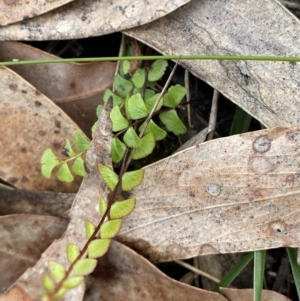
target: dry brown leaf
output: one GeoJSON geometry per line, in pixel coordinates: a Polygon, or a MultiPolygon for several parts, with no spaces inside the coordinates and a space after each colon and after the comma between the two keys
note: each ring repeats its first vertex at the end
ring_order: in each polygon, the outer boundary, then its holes
{"type": "MultiPolygon", "coordinates": [[[[261,2],[248,0],[244,1],[235,0],[223,1],[206,0],[200,1],[194,0],[168,16],[147,25],[141,26],[125,32],[149,45],[164,54],[252,55],[287,56],[300,56],[300,42],[297,38],[300,34],[299,21],[280,4],[273,0],[264,1],[263,8],[261,2]]],[[[182,61],[182,65],[194,74],[208,83],[260,121],[267,127],[284,126],[300,126],[300,103],[299,80],[300,64],[266,62],[224,61],[182,61]]]]}
{"type": "Polygon", "coordinates": [[[123,30],[153,21],[164,16],[190,1],[190,0],[155,0],[150,1],[128,0],[105,0],[101,1],[87,0],[77,0],[62,7],[41,16],[32,19],[0,28],[0,40],[55,40],[83,38],[102,35],[123,30]]]}
{"type": "Polygon", "coordinates": [[[181,283],[170,278],[165,275],[145,259],[123,245],[113,241],[107,254],[102,258],[99,261],[95,271],[87,280],[87,292],[83,301],[93,301],[104,300],[117,301],[121,300],[142,301],[164,301],[168,300],[177,301],[181,300],[190,301],[194,300],[209,301],[223,301],[227,300],[222,295],[200,289],[181,283]]]}
{"type": "Polygon", "coordinates": [[[0,26],[2,26],[20,21],[24,21],[30,18],[35,17],[49,11],[68,3],[74,0],[44,0],[40,1],[36,0],[27,1],[7,0],[2,1],[4,2],[0,2],[0,26]]]}
{"type": "Polygon", "coordinates": [[[40,167],[41,169],[40,159],[45,149],[50,147],[56,152],[60,152],[65,143],[66,138],[73,142],[75,132],[80,129],[66,114],[51,101],[19,76],[12,71],[4,67],[0,67],[0,80],[1,99],[0,106],[0,144],[1,148],[0,165],[0,178],[6,182],[16,187],[20,188],[40,190],[48,190],[64,192],[74,192],[78,190],[81,179],[77,176],[74,182],[70,184],[66,184],[53,177],[49,180],[44,178],[41,174],[40,167]]]}
{"type": "MultiPolygon", "coordinates": [[[[253,289],[240,289],[220,288],[221,292],[227,297],[229,301],[242,301],[240,300],[247,301],[252,301],[253,299],[253,289]]],[[[275,291],[263,290],[262,292],[262,296],[261,301],[291,301],[291,299],[287,298],[287,297],[276,292],[275,291]]]]}
{"type": "Polygon", "coordinates": [[[33,301],[31,298],[21,287],[17,286],[13,286],[9,291],[2,295],[0,293],[0,301],[33,301]]]}
{"type": "MultiPolygon", "coordinates": [[[[116,65],[116,63],[110,62],[101,62],[99,63],[75,64],[74,63],[60,64],[45,64],[17,66],[11,66],[12,69],[62,108],[82,130],[86,135],[91,136],[91,128],[97,120],[96,113],[97,106],[102,103],[103,95],[105,90],[112,86],[116,65]]],[[[0,42],[0,60],[5,61],[10,61],[14,59],[25,60],[57,59],[58,57],[42,51],[38,49],[22,43],[16,42],[0,42]]]]}
{"type": "Polygon", "coordinates": [[[241,252],[287,246],[292,247],[299,247],[300,215],[299,195],[300,191],[299,167],[300,163],[300,128],[274,128],[215,140],[195,146],[145,168],[144,182],[129,194],[137,198],[137,206],[131,215],[125,219],[118,239],[156,262],[208,254],[241,252]]]}
{"type": "Polygon", "coordinates": [[[63,215],[67,210],[69,210],[75,197],[75,194],[48,192],[50,191],[36,191],[19,189],[15,189],[1,185],[0,186],[0,215],[17,214],[25,213],[28,214],[46,215],[59,216],[63,215]]]}
{"type": "MultiPolygon", "coordinates": [[[[86,237],[84,223],[86,219],[95,224],[99,222],[99,213],[97,212],[99,199],[99,189],[102,190],[102,196],[106,199],[108,192],[107,188],[101,189],[101,185],[100,175],[98,171],[98,164],[102,163],[108,166],[111,166],[111,153],[110,149],[111,141],[111,123],[109,117],[109,113],[111,108],[110,104],[102,111],[94,137],[86,156],[86,163],[90,172],[83,180],[75,199],[70,213],[71,220],[67,229],[64,235],[61,239],[54,242],[43,254],[43,255],[33,268],[27,270],[19,279],[17,283],[35,300],[40,300],[42,290],[41,281],[41,275],[47,271],[48,264],[50,260],[56,261],[68,267],[69,265],[66,255],[66,247],[69,242],[76,244],[81,249],[84,245],[86,241],[86,237]],[[30,287],[28,284],[30,281],[30,287]]],[[[84,283],[77,288],[70,290],[61,300],[67,301],[71,300],[76,301],[82,300],[85,289],[84,283]]]]}
{"type": "MultiPolygon", "coordinates": [[[[57,104],[59,103],[82,99],[98,94],[112,85],[116,66],[116,63],[110,62],[101,62],[97,63],[84,63],[46,64],[15,66],[9,67],[57,104]]],[[[12,61],[13,59],[28,60],[59,59],[59,57],[48,53],[23,43],[7,41],[8,42],[0,42],[0,61],[12,61]]]]}
{"type": "Polygon", "coordinates": [[[6,273],[0,273],[0,292],[3,292],[18,279],[26,269],[34,265],[39,259],[41,255],[51,243],[62,235],[68,225],[68,221],[57,217],[20,214],[18,215],[11,215],[0,217],[0,259],[0,269],[6,273]]]}

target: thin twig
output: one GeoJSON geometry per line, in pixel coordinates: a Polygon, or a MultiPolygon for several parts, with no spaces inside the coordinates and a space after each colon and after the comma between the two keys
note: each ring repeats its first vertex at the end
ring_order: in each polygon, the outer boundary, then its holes
{"type": "Polygon", "coordinates": [[[213,138],[214,132],[216,127],[217,117],[218,105],[219,93],[215,88],[214,90],[212,104],[209,121],[208,129],[209,133],[207,139],[208,140],[212,140],[213,138]]]}
{"type": "Polygon", "coordinates": [[[189,128],[192,128],[191,115],[190,101],[190,97],[189,80],[189,71],[186,69],[185,68],[184,80],[186,91],[186,97],[187,107],[188,123],[189,128]]]}
{"type": "Polygon", "coordinates": [[[212,276],[209,274],[201,270],[200,270],[193,266],[183,261],[179,260],[175,260],[174,262],[188,269],[193,272],[202,276],[216,283],[219,283],[220,281],[221,280],[217,278],[212,276]]]}

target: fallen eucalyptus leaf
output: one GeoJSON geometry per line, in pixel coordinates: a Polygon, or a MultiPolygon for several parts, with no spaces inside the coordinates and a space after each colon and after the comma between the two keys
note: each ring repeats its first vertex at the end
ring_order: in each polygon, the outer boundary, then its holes
{"type": "Polygon", "coordinates": [[[16,215],[11,215],[0,217],[0,242],[1,240],[0,253],[1,257],[0,266],[1,270],[6,272],[0,274],[0,292],[3,292],[21,276],[24,271],[35,264],[39,259],[44,250],[56,239],[62,235],[68,225],[68,221],[64,219],[50,216],[28,215],[24,214],[20,214],[16,215]]]}
{"type": "MultiPolygon", "coordinates": [[[[104,164],[107,166],[111,166],[110,146],[111,142],[111,123],[109,117],[109,112],[111,108],[109,101],[102,113],[98,122],[94,137],[86,156],[86,163],[90,173],[84,178],[77,194],[70,212],[71,219],[68,227],[63,237],[59,240],[54,241],[49,248],[45,251],[40,259],[33,268],[29,269],[20,277],[16,283],[21,287],[35,300],[39,300],[42,292],[41,277],[47,270],[48,265],[51,260],[59,263],[68,268],[69,263],[66,252],[68,243],[73,243],[81,249],[87,240],[85,230],[84,221],[87,220],[96,225],[99,221],[99,214],[95,208],[98,208],[99,196],[100,198],[99,188],[102,182],[98,170],[98,164],[104,164]],[[30,281],[30,287],[28,284],[30,281]]],[[[65,296],[60,300],[64,301],[77,301],[82,300],[85,290],[85,286],[83,282],[77,287],[67,292],[65,296]]],[[[103,198],[107,199],[108,188],[100,188],[103,198]]]]}
{"type": "Polygon", "coordinates": [[[151,165],[145,168],[144,182],[129,193],[124,194],[124,197],[135,197],[137,201],[135,209],[124,221],[118,239],[155,262],[194,257],[200,255],[219,253],[232,253],[274,248],[286,246],[299,248],[300,214],[299,196],[300,192],[300,181],[298,176],[300,161],[299,151],[300,147],[300,128],[276,128],[267,130],[243,134],[215,140],[197,145],[151,165]]]}
{"type": "MultiPolygon", "coordinates": [[[[264,1],[263,10],[260,2],[248,0],[241,2],[237,0],[230,0],[221,2],[212,0],[193,0],[173,13],[151,23],[123,32],[149,45],[161,53],[169,54],[246,55],[293,56],[300,56],[300,42],[297,38],[300,34],[299,20],[285,9],[281,4],[273,0],[264,1]]],[[[179,63],[192,73],[209,84],[261,122],[267,127],[284,126],[300,126],[300,94],[298,88],[300,84],[299,76],[300,64],[296,63],[235,61],[183,61],[179,63]]]]}
{"type": "MultiPolygon", "coordinates": [[[[229,301],[241,301],[239,300],[248,301],[252,301],[253,299],[253,289],[238,289],[224,288],[220,288],[221,292],[227,297],[229,301]]],[[[287,297],[276,292],[275,291],[263,290],[262,292],[262,296],[261,301],[291,301],[291,299],[287,298],[287,297]]]]}
{"type": "MultiPolygon", "coordinates": [[[[86,135],[91,136],[91,126],[97,121],[96,112],[97,106],[102,103],[104,90],[112,86],[116,65],[116,63],[110,62],[102,62],[100,63],[93,63],[77,64],[73,63],[59,64],[40,64],[34,65],[12,66],[10,68],[48,97],[67,113],[78,126],[83,130],[86,135]]],[[[7,41],[5,42],[0,42],[0,60],[5,61],[10,61],[14,59],[25,60],[57,59],[60,58],[23,43],[7,41]]]]}
{"type": "Polygon", "coordinates": [[[16,187],[24,189],[49,190],[64,192],[76,192],[82,179],[78,177],[73,183],[67,185],[61,182],[54,176],[49,180],[44,178],[41,174],[41,170],[40,159],[45,149],[49,147],[56,153],[60,152],[65,143],[65,139],[74,140],[74,135],[76,131],[80,130],[76,124],[60,109],[51,101],[18,75],[6,67],[0,67],[0,74],[1,78],[0,85],[1,94],[0,111],[0,145],[1,149],[0,164],[0,178],[6,182],[16,187]]]}
{"type": "MultiPolygon", "coordinates": [[[[41,16],[4,27],[0,27],[0,40],[51,40],[74,39],[83,38],[102,35],[123,30],[153,21],[164,16],[190,1],[191,0],[160,0],[145,2],[137,0],[105,0],[101,1],[87,0],[77,0],[62,7],[41,16]]],[[[14,0],[5,0],[9,2],[14,0]]]]}
{"type": "Polygon", "coordinates": [[[2,26],[35,17],[49,11],[61,6],[69,2],[74,0],[58,0],[54,1],[44,0],[40,1],[34,0],[24,2],[15,0],[6,0],[0,3],[0,26],[2,26]]]}
{"type": "Polygon", "coordinates": [[[0,294],[0,301],[33,301],[33,300],[21,287],[17,286],[14,286],[8,290],[5,294],[0,294]]]}
{"type": "Polygon", "coordinates": [[[60,216],[70,209],[73,201],[75,197],[75,194],[67,193],[58,193],[46,191],[42,192],[40,191],[26,190],[22,189],[15,189],[7,187],[0,185],[0,215],[17,214],[25,213],[29,214],[44,215],[60,216]]]}
{"type": "Polygon", "coordinates": [[[183,300],[188,301],[196,300],[207,301],[225,301],[226,299],[220,294],[195,288],[172,279],[166,276],[148,261],[120,243],[112,240],[111,246],[108,252],[99,260],[98,265],[92,275],[87,278],[87,291],[83,301],[109,300],[114,301],[124,300],[139,301],[141,300],[146,301],[167,301],[165,300],[179,301],[183,300]]]}

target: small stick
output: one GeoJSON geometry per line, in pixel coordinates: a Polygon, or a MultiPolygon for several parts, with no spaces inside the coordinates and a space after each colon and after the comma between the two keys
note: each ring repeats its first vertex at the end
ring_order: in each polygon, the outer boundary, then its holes
{"type": "Polygon", "coordinates": [[[217,116],[218,105],[219,93],[215,88],[214,90],[212,104],[210,115],[208,128],[208,132],[209,132],[207,140],[212,140],[213,138],[214,131],[216,126],[217,116]]]}

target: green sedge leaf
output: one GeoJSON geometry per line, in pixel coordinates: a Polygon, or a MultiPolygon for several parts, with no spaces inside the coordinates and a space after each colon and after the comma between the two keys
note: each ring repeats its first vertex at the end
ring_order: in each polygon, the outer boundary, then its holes
{"type": "Polygon", "coordinates": [[[134,148],[138,147],[139,143],[140,143],[140,139],[133,128],[134,127],[129,127],[125,134],[123,138],[124,143],[125,142],[128,147],[134,148]]]}
{"type": "Polygon", "coordinates": [[[162,123],[166,126],[167,130],[172,132],[176,135],[182,134],[186,132],[187,129],[178,116],[176,111],[173,108],[172,110],[159,114],[159,117],[162,123]]]}
{"type": "Polygon", "coordinates": [[[98,258],[103,256],[108,250],[110,245],[111,239],[95,239],[97,240],[93,240],[88,246],[88,257],[91,258],[98,258]]]}
{"type": "Polygon", "coordinates": [[[83,276],[72,276],[74,277],[70,277],[66,279],[63,283],[63,287],[69,289],[78,287],[82,282],[83,282],[84,278],[83,276]]]}
{"type": "Polygon", "coordinates": [[[69,243],[68,242],[67,249],[67,257],[69,262],[72,263],[73,263],[78,256],[79,256],[80,252],[79,246],[78,248],[75,244],[69,243]]]}
{"type": "Polygon", "coordinates": [[[167,61],[165,60],[158,60],[154,62],[150,67],[148,75],[148,79],[150,82],[157,81],[163,76],[168,65],[167,61]]]}
{"type": "Polygon", "coordinates": [[[125,97],[133,88],[133,86],[132,82],[127,80],[121,76],[122,75],[117,74],[114,79],[114,85],[113,83],[114,89],[120,97],[125,97]]]}
{"type": "Polygon", "coordinates": [[[122,225],[122,221],[121,219],[117,219],[115,220],[110,220],[105,222],[100,228],[100,238],[103,239],[107,239],[115,237],[120,230],[120,229],[122,225]]]}
{"type": "Polygon", "coordinates": [[[130,116],[130,119],[136,120],[147,116],[148,115],[148,111],[146,106],[142,98],[140,93],[137,94],[133,95],[128,99],[128,100],[126,108],[127,112],[127,115],[130,116]]]}
{"type": "MultiPolygon", "coordinates": [[[[103,100],[105,104],[111,96],[113,100],[113,107],[114,107],[123,103],[124,101],[124,99],[115,94],[109,89],[107,89],[104,93],[103,100]]],[[[98,118],[100,116],[99,114],[98,118]]]]}
{"type": "Polygon", "coordinates": [[[112,160],[115,164],[116,163],[120,162],[123,158],[126,150],[126,146],[119,138],[115,137],[113,138],[112,139],[111,146],[112,160]]]}
{"type": "Polygon", "coordinates": [[[84,160],[80,157],[82,156],[80,156],[76,158],[72,166],[72,170],[75,175],[84,176],[86,175],[85,165],[84,160]]]}
{"type": "Polygon", "coordinates": [[[153,150],[155,146],[155,141],[154,137],[152,133],[148,133],[150,134],[147,134],[141,139],[140,144],[135,150],[134,154],[133,155],[133,159],[137,160],[145,157],[152,153],[153,150]]]}
{"type": "Polygon", "coordinates": [[[66,141],[63,151],[63,154],[67,156],[68,157],[72,157],[76,156],[76,154],[73,150],[70,142],[67,138],[66,141]]]}
{"type": "Polygon", "coordinates": [[[99,209],[100,217],[103,217],[105,212],[106,212],[107,208],[107,204],[101,195],[100,194],[99,209]]]}
{"type": "Polygon", "coordinates": [[[124,191],[128,191],[131,190],[136,187],[142,182],[144,175],[144,170],[140,169],[138,170],[129,172],[125,172],[122,177],[122,188],[124,191]]]}
{"type": "Polygon", "coordinates": [[[134,74],[131,80],[136,88],[142,88],[144,86],[146,78],[146,74],[145,69],[139,68],[138,68],[134,74]]]}
{"type": "Polygon", "coordinates": [[[41,170],[43,176],[48,179],[52,176],[51,175],[53,168],[57,166],[60,162],[59,160],[50,148],[49,148],[45,150],[42,156],[40,161],[42,165],[41,170]]]}
{"type": "Polygon", "coordinates": [[[112,122],[112,128],[113,132],[117,132],[126,128],[130,125],[129,124],[128,120],[124,117],[120,111],[120,110],[119,106],[114,106],[116,107],[113,107],[110,113],[110,118],[112,122]]]}
{"type": "MultiPolygon", "coordinates": [[[[160,95],[158,92],[157,94],[156,94],[149,98],[145,100],[145,104],[147,108],[148,112],[149,113],[150,113],[155,103],[160,95]]],[[[163,104],[163,98],[161,98],[156,108],[155,112],[159,111],[161,108],[163,104]]]]}
{"type": "Polygon", "coordinates": [[[58,292],[53,295],[53,300],[63,297],[66,293],[67,291],[67,289],[63,287],[61,288],[60,288],[58,292]]]}
{"type": "Polygon", "coordinates": [[[123,74],[127,74],[129,72],[130,66],[130,61],[126,60],[122,62],[122,66],[123,74]]]}
{"type": "Polygon", "coordinates": [[[99,118],[103,110],[104,106],[102,105],[98,105],[96,109],[96,116],[99,118]]]}
{"type": "Polygon", "coordinates": [[[118,201],[113,204],[110,211],[110,218],[114,220],[115,219],[119,219],[125,217],[131,213],[134,209],[136,204],[136,199],[133,198],[122,201],[118,201]]]}
{"type": "Polygon", "coordinates": [[[95,226],[90,222],[87,220],[84,221],[85,227],[86,235],[88,239],[91,237],[95,230],[95,226]]]}
{"type": "Polygon", "coordinates": [[[113,170],[106,166],[101,164],[98,165],[99,171],[100,173],[105,182],[110,189],[112,191],[113,191],[119,180],[119,178],[118,176],[113,170]]]}
{"type": "Polygon", "coordinates": [[[43,286],[47,291],[51,292],[55,289],[55,285],[53,281],[48,275],[44,275],[42,281],[43,286]]]}
{"type": "Polygon", "coordinates": [[[166,93],[163,98],[163,105],[167,107],[174,108],[178,107],[183,98],[186,94],[186,89],[182,86],[178,84],[177,85],[171,86],[166,93]]]}
{"type": "Polygon", "coordinates": [[[57,173],[57,178],[61,181],[69,183],[73,181],[74,179],[74,178],[68,167],[67,163],[63,163],[57,173]]]}
{"type": "Polygon", "coordinates": [[[90,144],[90,141],[84,136],[82,132],[78,131],[75,134],[75,141],[76,147],[80,152],[84,152],[85,151],[89,148],[90,144]]]}
{"type": "Polygon", "coordinates": [[[95,268],[97,264],[97,260],[95,259],[87,258],[83,258],[76,262],[73,267],[72,276],[85,276],[91,274],[95,268]]]}
{"type": "Polygon", "coordinates": [[[54,261],[50,261],[49,264],[49,270],[52,277],[52,278],[58,282],[62,280],[66,274],[66,271],[64,266],[59,263],[58,263],[54,261]]]}
{"type": "MultiPolygon", "coordinates": [[[[167,135],[166,131],[165,131],[154,123],[152,119],[151,119],[144,133],[145,134],[152,133],[154,137],[155,141],[163,140],[166,136],[167,135]]],[[[142,129],[144,125],[144,123],[140,126],[139,131],[141,132],[142,129]]]]}

